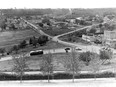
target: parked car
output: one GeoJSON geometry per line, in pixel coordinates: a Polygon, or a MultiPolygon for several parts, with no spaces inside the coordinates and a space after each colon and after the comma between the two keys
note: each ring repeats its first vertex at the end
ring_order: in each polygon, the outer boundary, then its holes
{"type": "Polygon", "coordinates": [[[66,49],[65,47],[65,50],[69,50],[71,49],[67,47],[66,49]]]}
{"type": "Polygon", "coordinates": [[[80,50],[78,51],[83,50],[81,48],[77,47],[76,46],[75,50],[80,50]]]}
{"type": "Polygon", "coordinates": [[[69,47],[68,47],[66,48],[65,49],[65,50],[67,54],[70,49],[69,47]]]}
{"type": "Polygon", "coordinates": [[[37,51],[32,51],[30,52],[30,56],[41,55],[43,54],[43,50],[35,50],[37,51]]]}

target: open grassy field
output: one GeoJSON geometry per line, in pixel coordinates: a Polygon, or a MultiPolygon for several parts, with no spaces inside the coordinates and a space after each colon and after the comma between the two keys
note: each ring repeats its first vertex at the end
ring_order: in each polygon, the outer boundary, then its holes
{"type": "Polygon", "coordinates": [[[30,38],[28,37],[36,36],[37,37],[41,35],[31,29],[27,29],[29,30],[22,30],[16,31],[12,31],[0,32],[0,47],[4,47],[9,46],[14,44],[18,44],[20,41],[30,38]]]}

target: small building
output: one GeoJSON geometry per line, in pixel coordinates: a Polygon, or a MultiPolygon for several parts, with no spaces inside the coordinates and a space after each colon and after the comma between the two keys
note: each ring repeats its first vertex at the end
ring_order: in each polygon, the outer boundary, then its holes
{"type": "Polygon", "coordinates": [[[82,35],[82,39],[90,42],[94,41],[95,39],[94,35],[82,35]]]}
{"type": "Polygon", "coordinates": [[[73,23],[71,24],[75,23],[75,19],[70,19],[70,23],[73,23]]]}
{"type": "Polygon", "coordinates": [[[110,21],[110,20],[107,16],[103,18],[104,23],[106,23],[110,21]]]}
{"type": "Polygon", "coordinates": [[[78,17],[75,19],[79,20],[83,20],[83,18],[82,17],[78,17]]]}

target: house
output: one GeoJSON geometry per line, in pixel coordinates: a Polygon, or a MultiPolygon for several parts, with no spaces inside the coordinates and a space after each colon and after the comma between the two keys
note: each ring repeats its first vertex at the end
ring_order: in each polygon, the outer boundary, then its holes
{"type": "Polygon", "coordinates": [[[107,16],[103,18],[104,23],[106,23],[110,21],[110,20],[107,16]]]}

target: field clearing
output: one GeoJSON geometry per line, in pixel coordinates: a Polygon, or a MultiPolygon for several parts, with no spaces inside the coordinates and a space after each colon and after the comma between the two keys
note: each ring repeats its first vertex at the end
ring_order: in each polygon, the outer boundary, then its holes
{"type": "Polygon", "coordinates": [[[30,29],[27,30],[25,30],[19,31],[21,30],[17,31],[10,31],[4,32],[0,32],[0,46],[5,46],[10,45],[8,46],[15,44],[17,44],[21,41],[29,38],[30,37],[34,36],[38,37],[41,35],[36,32],[30,29]]]}
{"type": "MultiPolygon", "coordinates": [[[[59,54],[54,54],[52,55],[53,59],[54,70],[59,71],[68,71],[65,66],[68,62],[69,65],[71,62],[71,53],[57,53],[59,54]]],[[[30,70],[35,70],[35,71],[40,69],[40,65],[42,60],[44,56],[35,56],[26,58],[27,59],[27,63],[29,67],[30,70]]],[[[0,62],[0,70],[3,71],[7,71],[5,70],[10,71],[11,71],[11,70],[13,67],[13,60],[8,60],[10,61],[6,61],[0,62]]],[[[115,69],[116,61],[114,62],[113,58],[111,61],[111,64],[104,65],[100,65],[99,68],[99,70],[103,70],[107,69],[113,71],[115,69]]],[[[93,71],[93,66],[91,62],[90,63],[87,67],[84,62],[80,61],[79,62],[79,67],[81,70],[82,71],[93,71]]],[[[76,59],[78,59],[79,53],[76,54],[76,59]]],[[[101,59],[99,62],[102,63],[101,59]]],[[[94,61],[95,64],[97,61],[94,61]]]]}

